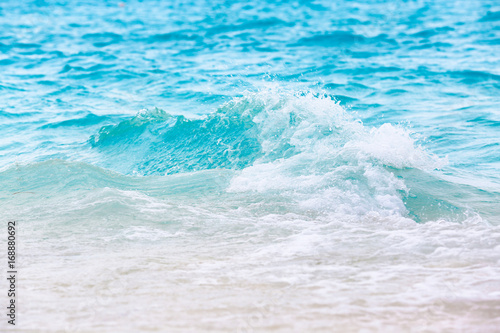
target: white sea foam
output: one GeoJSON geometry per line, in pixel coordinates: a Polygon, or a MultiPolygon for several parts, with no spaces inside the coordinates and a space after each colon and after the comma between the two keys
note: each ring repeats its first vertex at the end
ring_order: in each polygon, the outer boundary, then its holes
{"type": "Polygon", "coordinates": [[[384,215],[405,215],[407,211],[400,195],[408,190],[403,180],[395,176],[386,166],[398,168],[416,168],[424,170],[432,170],[443,165],[444,161],[428,153],[411,137],[411,133],[401,127],[385,124],[378,128],[367,128],[353,118],[336,102],[330,98],[308,94],[282,94],[266,91],[246,98],[241,101],[264,104],[265,108],[254,117],[253,121],[257,123],[264,151],[268,154],[240,172],[231,181],[228,191],[233,192],[255,191],[261,193],[271,192],[285,194],[301,207],[318,211],[335,211],[358,216],[374,212],[384,215]],[[271,160],[268,156],[286,146],[293,147],[294,156],[271,160]]]}

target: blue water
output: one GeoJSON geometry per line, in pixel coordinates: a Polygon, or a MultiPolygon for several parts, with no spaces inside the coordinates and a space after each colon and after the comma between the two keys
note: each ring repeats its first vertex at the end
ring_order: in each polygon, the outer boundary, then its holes
{"type": "MultiPolygon", "coordinates": [[[[325,269],[336,266],[329,261],[337,243],[343,258],[362,266],[360,273],[386,275],[399,269],[410,277],[418,273],[438,283],[417,289],[407,297],[453,289],[452,296],[440,296],[441,307],[425,317],[440,329],[491,330],[499,320],[490,314],[500,306],[497,292],[477,288],[485,283],[498,283],[500,227],[500,7],[496,1],[305,1],[36,1],[3,1],[0,5],[0,190],[3,219],[17,219],[23,226],[26,248],[26,272],[35,274],[26,284],[36,291],[36,276],[45,273],[35,254],[42,251],[64,276],[80,275],[61,263],[73,254],[57,254],[60,238],[86,259],[101,252],[103,244],[119,252],[125,245],[163,257],[162,249],[185,249],[185,263],[200,255],[203,244],[213,251],[197,260],[209,266],[220,262],[241,264],[236,271],[252,270],[252,264],[218,257],[226,252],[264,253],[255,263],[271,256],[292,271],[307,253],[325,269]],[[395,257],[423,256],[405,269],[389,261],[391,248],[395,257]],[[185,236],[179,244],[166,242],[164,234],[185,236]],[[448,305],[460,299],[470,317],[448,305]],[[381,253],[376,266],[369,266],[369,253],[381,253]],[[425,265],[444,267],[445,272],[423,271],[425,265]],[[459,266],[456,282],[442,282],[459,266]],[[466,274],[484,269],[482,282],[466,274]],[[48,242],[42,250],[35,245],[42,240],[48,242]],[[157,245],[156,250],[148,250],[148,241],[157,245]],[[354,243],[361,253],[350,253],[354,243]]],[[[336,303],[311,295],[286,311],[263,314],[260,321],[248,319],[270,290],[274,290],[273,307],[283,299],[284,287],[275,286],[265,290],[248,287],[248,306],[239,311],[236,295],[220,293],[234,311],[232,320],[244,323],[243,328],[283,331],[331,327],[329,318],[314,310],[320,303],[330,310],[336,303]],[[308,313],[287,326],[294,313],[308,313]],[[278,318],[274,327],[269,318],[278,318]]],[[[356,320],[347,321],[340,310],[331,315],[341,327],[352,330],[388,327],[384,317],[391,304],[370,289],[362,302],[344,311],[356,320]]],[[[175,326],[162,322],[160,314],[150,314],[157,326],[191,330],[232,330],[217,320],[216,303],[205,299],[197,313],[192,301],[181,304],[175,326]],[[201,313],[211,319],[197,327],[190,318],[201,313]]],[[[409,314],[437,302],[431,297],[402,306],[396,330],[412,328],[418,319],[409,314]]],[[[284,282],[276,270],[279,265],[266,268],[262,283],[291,283],[292,288],[320,288],[314,277],[284,282]]],[[[74,317],[62,321],[71,328],[108,330],[118,312],[129,308],[117,306],[117,312],[87,324],[74,317]]],[[[211,270],[219,290],[233,290],[231,273],[219,275],[211,270]]],[[[44,317],[26,304],[25,327],[36,327],[44,317]]],[[[188,288],[198,281],[166,281],[164,286],[183,285],[189,299],[198,292],[188,288]]],[[[58,304],[62,295],[27,293],[34,300],[48,297],[58,304]]],[[[128,293],[120,291],[106,298],[113,304],[123,302],[128,293]]],[[[383,290],[397,290],[397,283],[378,280],[383,290]]],[[[81,280],[75,295],[93,294],[81,280]]],[[[161,285],[155,286],[147,298],[151,303],[161,285]]],[[[57,287],[57,280],[47,276],[44,283],[57,287]]],[[[331,285],[325,294],[342,291],[331,285]]],[[[128,266],[138,264],[124,254],[128,266]]],[[[155,329],[145,323],[137,329],[155,329]]]]}

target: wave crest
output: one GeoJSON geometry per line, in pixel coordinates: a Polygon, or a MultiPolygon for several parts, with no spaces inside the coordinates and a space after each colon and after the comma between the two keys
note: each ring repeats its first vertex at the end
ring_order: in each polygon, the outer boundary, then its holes
{"type": "Polygon", "coordinates": [[[159,109],[142,111],[135,117],[115,125],[104,127],[90,139],[91,146],[101,152],[102,162],[106,167],[126,174],[137,173],[145,175],[156,174],[167,174],[217,168],[243,169],[256,163],[264,163],[290,158],[299,154],[309,154],[313,165],[338,163],[345,159],[359,161],[371,158],[375,163],[400,168],[435,168],[440,166],[442,161],[430,155],[417,145],[409,132],[402,128],[387,123],[376,129],[368,129],[359,121],[354,119],[334,100],[327,96],[308,93],[289,93],[266,91],[250,94],[233,100],[221,106],[217,111],[199,119],[189,119],[183,116],[175,116],[159,109]]]}

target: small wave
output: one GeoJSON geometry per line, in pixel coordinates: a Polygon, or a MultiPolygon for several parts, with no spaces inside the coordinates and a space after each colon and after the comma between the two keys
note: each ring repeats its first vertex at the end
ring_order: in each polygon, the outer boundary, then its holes
{"type": "Polygon", "coordinates": [[[98,124],[109,119],[109,117],[105,116],[99,116],[92,113],[88,113],[81,117],[72,119],[49,123],[44,125],[40,127],[40,129],[51,128],[67,127],[71,126],[82,127],[98,124]]]}
{"type": "Polygon", "coordinates": [[[444,26],[445,27],[440,27],[432,29],[428,29],[420,31],[411,35],[413,37],[421,38],[425,38],[425,39],[433,37],[440,34],[447,33],[451,31],[454,31],[455,29],[450,27],[444,26]]]}
{"type": "Polygon", "coordinates": [[[276,18],[271,18],[267,19],[250,21],[244,23],[231,25],[217,25],[206,30],[206,36],[213,36],[218,34],[236,32],[247,30],[266,30],[273,27],[278,26],[285,26],[289,27],[295,25],[292,23],[288,23],[276,18]]]}
{"type": "Polygon", "coordinates": [[[201,41],[202,37],[198,35],[188,31],[173,31],[175,32],[171,32],[162,34],[156,34],[152,36],[147,40],[150,42],[159,42],[182,41],[201,41]]]}
{"type": "Polygon", "coordinates": [[[104,47],[113,44],[121,42],[124,38],[120,35],[115,33],[109,32],[105,32],[101,33],[97,33],[83,34],[82,39],[91,41],[95,47],[104,47]]]}
{"type": "Polygon", "coordinates": [[[480,19],[479,22],[492,22],[499,21],[500,19],[500,11],[493,12],[489,11],[488,10],[487,14],[480,19]]]}
{"type": "Polygon", "coordinates": [[[390,39],[387,35],[383,34],[373,37],[366,37],[362,35],[356,34],[346,31],[336,31],[328,33],[323,34],[319,34],[309,37],[305,37],[300,39],[295,43],[290,46],[311,46],[334,47],[340,45],[347,45],[361,43],[375,43],[398,44],[394,39],[390,39]]]}

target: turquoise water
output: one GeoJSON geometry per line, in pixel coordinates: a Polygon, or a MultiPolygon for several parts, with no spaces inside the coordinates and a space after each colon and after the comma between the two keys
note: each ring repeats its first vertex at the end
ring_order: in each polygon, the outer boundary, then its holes
{"type": "Polygon", "coordinates": [[[88,1],[75,2],[55,1],[1,2],[0,9],[0,176],[1,217],[18,220],[22,279],[20,328],[75,331],[322,331],[495,331],[499,326],[500,286],[500,70],[500,8],[496,1],[375,1],[182,1],[88,1]]]}

